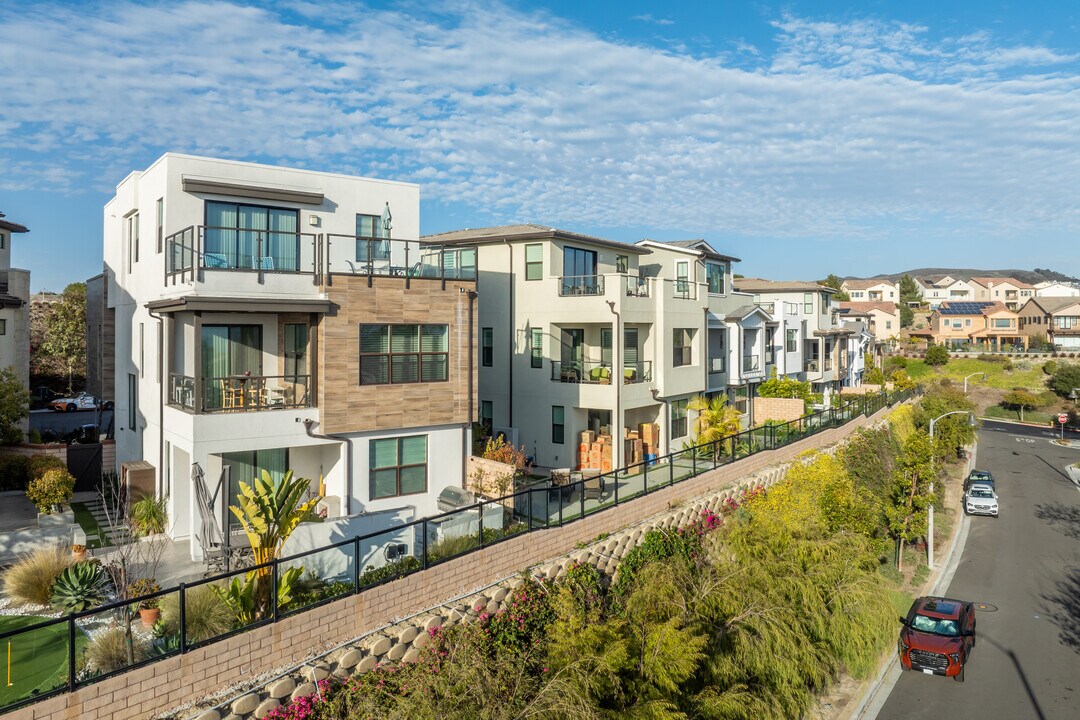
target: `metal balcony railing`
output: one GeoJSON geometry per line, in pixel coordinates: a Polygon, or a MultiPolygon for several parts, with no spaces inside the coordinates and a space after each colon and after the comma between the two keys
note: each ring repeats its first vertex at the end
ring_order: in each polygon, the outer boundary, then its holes
{"type": "Polygon", "coordinates": [[[241,375],[219,377],[205,377],[199,384],[194,377],[170,372],[167,405],[198,413],[243,412],[313,407],[310,391],[310,375],[269,376],[241,375]],[[201,407],[197,407],[195,392],[197,384],[201,387],[201,407]]]}
{"type": "Polygon", "coordinates": [[[745,372],[753,372],[761,370],[761,357],[757,355],[747,355],[742,357],[742,370],[745,372]]]}
{"type": "Polygon", "coordinates": [[[559,295],[564,297],[573,296],[603,296],[605,291],[604,275],[587,275],[585,276],[560,276],[559,281],[559,295]]]}
{"type": "Polygon", "coordinates": [[[636,276],[623,275],[623,283],[624,295],[628,297],[649,297],[650,291],[648,278],[636,276]]]}
{"type": "Polygon", "coordinates": [[[672,284],[672,299],[693,300],[697,298],[697,284],[688,280],[675,280],[672,284]]]}
{"type": "MultiPolygon", "coordinates": [[[[553,361],[551,363],[552,370],[551,379],[556,382],[586,384],[611,384],[613,372],[610,363],[583,361],[553,361]]],[[[634,384],[652,381],[652,361],[644,361],[634,364],[624,365],[623,376],[623,384],[634,384]]]]}

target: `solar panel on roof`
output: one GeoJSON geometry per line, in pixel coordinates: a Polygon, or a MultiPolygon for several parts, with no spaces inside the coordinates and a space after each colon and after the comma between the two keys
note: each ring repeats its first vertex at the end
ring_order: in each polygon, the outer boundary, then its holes
{"type": "Polygon", "coordinates": [[[939,312],[944,315],[976,315],[981,314],[983,309],[988,306],[994,304],[991,302],[949,302],[949,304],[939,307],[939,312]]]}

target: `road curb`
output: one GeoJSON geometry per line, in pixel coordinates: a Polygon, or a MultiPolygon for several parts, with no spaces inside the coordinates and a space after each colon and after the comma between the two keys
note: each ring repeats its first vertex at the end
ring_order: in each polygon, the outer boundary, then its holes
{"type": "MultiPolygon", "coordinates": [[[[848,714],[842,716],[841,720],[874,720],[888,696],[900,673],[896,660],[896,649],[892,648],[883,655],[877,674],[871,684],[866,688],[858,705],[848,714]]],[[[966,513],[960,512],[960,520],[953,529],[949,542],[949,549],[945,559],[930,575],[919,594],[924,595],[938,595],[947,577],[950,582],[958,564],[967,536],[970,521],[966,513]]],[[[966,470],[968,474],[976,465],[978,447],[977,441],[969,455],[966,470]]]]}

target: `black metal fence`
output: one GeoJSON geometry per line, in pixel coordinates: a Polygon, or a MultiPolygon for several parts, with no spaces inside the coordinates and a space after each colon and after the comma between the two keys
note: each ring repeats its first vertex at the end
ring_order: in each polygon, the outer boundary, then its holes
{"type": "Polygon", "coordinates": [[[354,537],[257,566],[224,573],[150,594],[0,632],[0,653],[8,652],[9,685],[0,689],[0,713],[11,710],[252,629],[420,571],[459,556],[508,540],[518,534],[567,524],[752,455],[786,445],[913,397],[917,389],[889,394],[866,395],[789,422],[771,423],[603,474],[589,475],[562,485],[537,486],[386,530],[354,537]],[[262,606],[225,625],[206,605],[225,602],[209,586],[226,593],[231,584],[240,598],[245,582],[260,575],[264,587],[277,588],[291,568],[304,568],[286,598],[271,590],[262,606]],[[137,609],[156,604],[170,607],[168,616],[152,630],[143,627],[137,609]],[[114,643],[105,643],[101,637],[110,632],[114,643]]]}

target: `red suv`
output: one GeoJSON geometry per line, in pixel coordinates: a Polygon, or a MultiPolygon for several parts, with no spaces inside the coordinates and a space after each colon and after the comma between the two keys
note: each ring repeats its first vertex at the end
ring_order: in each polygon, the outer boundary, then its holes
{"type": "Polygon", "coordinates": [[[903,670],[919,670],[925,673],[951,677],[958,682],[964,682],[964,670],[969,655],[975,644],[975,630],[976,622],[973,604],[965,601],[938,597],[919,597],[912,605],[906,617],[899,618],[903,627],[900,632],[898,649],[903,670]]]}

